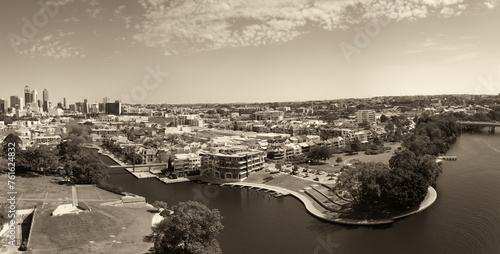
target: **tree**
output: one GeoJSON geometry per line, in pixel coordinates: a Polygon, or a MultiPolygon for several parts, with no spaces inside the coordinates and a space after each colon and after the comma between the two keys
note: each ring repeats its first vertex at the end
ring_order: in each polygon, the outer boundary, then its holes
{"type": "Polygon", "coordinates": [[[7,158],[8,156],[9,148],[15,148],[15,153],[16,153],[21,150],[20,147],[21,143],[22,145],[22,140],[16,135],[12,133],[9,133],[4,139],[2,143],[2,157],[7,158]]]}
{"type": "Polygon", "coordinates": [[[157,200],[152,204],[160,213],[160,215],[164,217],[169,214],[169,211],[165,209],[168,207],[166,202],[157,200]]]}
{"type": "Polygon", "coordinates": [[[79,124],[75,121],[71,121],[73,122],[70,122],[66,125],[68,136],[70,136],[72,135],[80,137],[85,140],[89,140],[90,139],[90,135],[89,134],[91,129],[90,125],[85,125],[79,124]]]}
{"type": "Polygon", "coordinates": [[[360,151],[361,149],[361,141],[358,139],[354,140],[350,145],[350,147],[354,153],[356,153],[360,151]]]}
{"type": "Polygon", "coordinates": [[[354,166],[342,171],[338,177],[337,184],[333,190],[337,192],[343,191],[348,193],[352,201],[351,206],[356,216],[360,219],[384,217],[390,214],[401,212],[416,207],[422,202],[426,195],[428,185],[421,175],[401,168],[391,169],[386,165],[380,162],[376,163],[372,162],[368,163],[363,162],[354,164],[354,166]]]}
{"type": "Polygon", "coordinates": [[[369,130],[370,128],[370,123],[367,121],[365,120],[357,125],[359,126],[357,127],[362,128],[366,130],[369,130]]]}
{"type": "Polygon", "coordinates": [[[0,205],[0,230],[2,230],[2,227],[3,223],[9,221],[8,214],[9,207],[9,203],[5,202],[1,202],[0,205]]]}
{"type": "Polygon", "coordinates": [[[7,161],[9,160],[3,157],[0,157],[0,174],[8,172],[8,163],[11,161],[7,161]]]}
{"type": "Polygon", "coordinates": [[[69,135],[66,139],[61,142],[57,147],[59,151],[60,160],[63,162],[71,160],[78,157],[78,155],[82,153],[82,145],[84,141],[84,139],[83,138],[76,135],[69,135]]]}
{"type": "Polygon", "coordinates": [[[98,184],[106,180],[108,176],[108,171],[106,166],[98,157],[95,151],[82,150],[81,154],[75,156],[70,160],[66,161],[64,168],[69,176],[74,183],[81,184],[98,184]]]}
{"type": "Polygon", "coordinates": [[[326,146],[316,146],[311,149],[307,157],[313,161],[318,160],[325,160],[330,159],[333,154],[333,150],[326,146]]]}
{"type": "Polygon", "coordinates": [[[155,253],[173,253],[185,254],[203,253],[212,254],[223,253],[216,238],[224,226],[221,223],[222,217],[217,209],[210,209],[206,206],[198,202],[190,201],[186,201],[172,207],[174,213],[165,217],[163,220],[152,228],[152,234],[145,237],[146,241],[154,243],[154,249],[155,253]]]}
{"type": "Polygon", "coordinates": [[[391,157],[389,161],[389,165],[391,169],[401,169],[412,172],[421,176],[426,182],[427,186],[434,185],[437,179],[442,172],[442,165],[436,162],[436,157],[431,155],[424,155],[419,157],[414,153],[410,150],[404,149],[391,157]]]}
{"type": "Polygon", "coordinates": [[[25,165],[29,171],[36,171],[43,172],[44,176],[47,171],[51,171],[55,169],[59,166],[59,158],[57,155],[55,150],[48,146],[44,145],[41,145],[37,147],[31,147],[26,150],[25,155],[27,159],[25,165]]]}
{"type": "MultiPolygon", "coordinates": [[[[4,139],[2,143],[2,152],[0,156],[6,159],[11,158],[13,157],[8,155],[15,155],[14,158],[16,165],[16,173],[24,173],[27,171],[26,164],[27,160],[26,159],[25,151],[21,149],[20,145],[22,144],[22,140],[16,135],[12,133],[9,133],[4,139]]],[[[7,163],[5,163],[5,166],[7,166],[7,163]]]]}
{"type": "Polygon", "coordinates": [[[388,118],[387,116],[383,114],[382,116],[381,114],[380,120],[383,124],[385,122],[389,119],[388,118]]]}
{"type": "Polygon", "coordinates": [[[336,162],[339,163],[343,161],[341,157],[337,157],[336,162]]]}

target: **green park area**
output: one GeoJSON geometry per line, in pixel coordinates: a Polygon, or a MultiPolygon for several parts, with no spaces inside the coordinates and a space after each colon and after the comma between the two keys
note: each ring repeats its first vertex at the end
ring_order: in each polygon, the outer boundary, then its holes
{"type": "MultiPolygon", "coordinates": [[[[91,210],[79,212],[78,214],[66,214],[52,217],[51,213],[60,205],[73,203],[72,186],[60,183],[61,177],[33,175],[29,177],[16,177],[17,209],[31,209],[36,206],[36,210],[30,234],[30,242],[28,247],[32,253],[143,253],[151,247],[151,243],[142,242],[142,238],[151,233],[151,223],[153,215],[144,204],[135,207],[103,206],[101,204],[120,200],[121,196],[101,189],[91,185],[75,185],[78,202],[85,202],[91,210]]],[[[7,175],[0,175],[0,182],[7,182],[7,175]]],[[[5,183],[0,190],[3,194],[7,192],[5,183]]]]}
{"type": "Polygon", "coordinates": [[[383,153],[371,155],[366,154],[363,152],[359,152],[355,154],[349,155],[344,153],[340,154],[333,154],[332,157],[327,160],[323,161],[319,161],[319,163],[314,164],[304,163],[299,165],[299,166],[308,168],[312,170],[318,170],[326,172],[326,173],[339,172],[342,166],[347,164],[350,161],[357,160],[363,162],[377,162],[388,163],[390,158],[394,155],[394,151],[401,147],[401,142],[397,142],[393,143],[388,143],[384,145],[391,149],[383,153]],[[343,160],[340,162],[336,161],[339,156],[343,160]]]}

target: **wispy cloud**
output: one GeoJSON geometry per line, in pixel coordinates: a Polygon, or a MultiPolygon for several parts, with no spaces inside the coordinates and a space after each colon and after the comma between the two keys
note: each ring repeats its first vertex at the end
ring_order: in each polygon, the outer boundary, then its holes
{"type": "Polygon", "coordinates": [[[146,12],[145,18],[138,27],[141,31],[135,35],[134,39],[150,47],[162,49],[166,54],[187,53],[231,47],[255,46],[282,43],[289,41],[308,32],[311,27],[319,27],[328,30],[345,29],[357,24],[363,24],[371,20],[378,19],[383,17],[396,21],[421,19],[434,15],[446,17],[461,15],[468,5],[462,4],[463,0],[429,0],[409,1],[395,0],[359,1],[299,0],[262,1],[248,0],[199,1],[191,0],[182,1],[152,0],[139,0],[146,12]]]}
{"type": "Polygon", "coordinates": [[[123,6],[119,6],[114,10],[114,14],[117,15],[121,13],[122,11],[126,6],[122,5],[123,6]]]}
{"type": "Polygon", "coordinates": [[[85,57],[83,49],[79,47],[74,46],[72,42],[64,38],[75,34],[75,32],[71,32],[67,33],[57,30],[56,32],[42,37],[39,39],[35,39],[31,40],[29,46],[22,48],[19,52],[20,54],[25,55],[31,56],[32,58],[41,57],[53,58],[57,59],[66,58],[81,57],[85,57]]]}
{"type": "Polygon", "coordinates": [[[85,54],[81,53],[83,51],[75,47],[69,42],[63,43],[59,41],[45,40],[41,39],[44,41],[38,40],[34,41],[30,49],[21,50],[20,53],[26,55],[28,55],[34,58],[37,57],[46,57],[53,58],[57,59],[62,58],[85,57],[85,54]]]}
{"type": "Polygon", "coordinates": [[[87,13],[90,17],[95,18],[101,18],[101,12],[104,10],[101,6],[100,8],[100,4],[98,0],[90,0],[89,5],[89,6],[86,10],[87,13]]]}
{"type": "Polygon", "coordinates": [[[498,5],[499,1],[500,0],[491,0],[487,1],[484,3],[486,6],[487,7],[490,9],[494,8],[498,5]]]}
{"type": "Polygon", "coordinates": [[[72,17],[68,18],[64,18],[62,21],[66,23],[78,22],[81,21],[77,18],[75,17],[72,17]]]}
{"type": "Polygon", "coordinates": [[[412,48],[405,50],[405,53],[411,54],[416,53],[430,52],[447,51],[452,51],[469,52],[476,51],[477,47],[472,40],[475,37],[463,37],[452,39],[447,36],[438,36],[444,39],[439,40],[435,38],[434,39],[428,38],[423,41],[420,45],[414,46],[412,48]],[[446,39],[447,41],[441,41],[446,39]],[[451,42],[448,41],[452,40],[451,42]]]}

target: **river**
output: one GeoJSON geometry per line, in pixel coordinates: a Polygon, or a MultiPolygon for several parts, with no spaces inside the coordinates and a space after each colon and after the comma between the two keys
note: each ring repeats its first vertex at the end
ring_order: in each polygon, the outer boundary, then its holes
{"type": "MultiPolygon", "coordinates": [[[[460,136],[447,154],[458,156],[458,161],[444,161],[444,172],[437,181],[438,199],[432,206],[422,212],[397,221],[391,225],[372,227],[344,226],[321,221],[309,215],[302,204],[292,197],[275,198],[261,191],[225,187],[221,188],[193,183],[180,183],[167,185],[156,179],[137,179],[123,169],[111,169],[108,182],[123,187],[128,191],[145,197],[150,204],[156,200],[166,201],[170,206],[182,201],[195,199],[219,210],[224,217],[223,222],[225,228],[217,238],[225,254],[286,253],[338,253],[342,254],[355,253],[413,253],[417,254],[430,253],[465,253],[496,254],[500,252],[500,133],[494,134],[479,133],[473,134],[465,133],[460,136]]],[[[113,163],[107,158],[106,163],[113,163]]]]}

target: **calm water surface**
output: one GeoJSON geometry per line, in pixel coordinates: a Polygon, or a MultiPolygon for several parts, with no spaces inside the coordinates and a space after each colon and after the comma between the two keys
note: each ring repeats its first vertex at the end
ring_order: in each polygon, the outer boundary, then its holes
{"type": "Polygon", "coordinates": [[[500,134],[462,134],[447,155],[458,155],[458,162],[444,162],[444,172],[437,182],[438,200],[430,207],[421,213],[402,219],[391,225],[375,227],[358,227],[337,225],[320,221],[309,215],[301,203],[292,197],[274,198],[265,193],[254,190],[216,187],[192,183],[165,184],[155,179],[137,179],[123,169],[111,169],[108,182],[120,186],[133,193],[144,196],[150,204],[156,200],[164,200],[170,205],[183,201],[197,199],[205,202],[209,207],[218,209],[224,217],[223,222],[225,228],[218,238],[220,244],[225,254],[288,253],[337,253],[341,254],[356,253],[419,253],[465,253],[496,254],[500,253],[500,134]]]}

